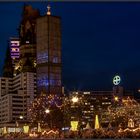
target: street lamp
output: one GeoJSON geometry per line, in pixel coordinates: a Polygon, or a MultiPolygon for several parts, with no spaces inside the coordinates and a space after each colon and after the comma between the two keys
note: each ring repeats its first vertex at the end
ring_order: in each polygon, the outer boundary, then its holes
{"type": "Polygon", "coordinates": [[[50,112],[49,108],[48,110],[47,108],[45,111],[46,114],[49,114],[50,112]]]}
{"type": "MultiPolygon", "coordinates": [[[[74,118],[78,121],[74,121],[74,123],[76,123],[76,130],[78,125],[79,125],[80,118],[79,118],[80,116],[79,116],[79,109],[81,109],[79,108],[79,104],[77,105],[76,103],[78,103],[79,102],[79,98],[77,96],[74,96],[74,97],[73,96],[71,100],[73,104],[75,104],[74,106],[76,107],[74,107],[76,110],[74,115],[75,117],[74,118]],[[77,111],[78,108],[78,111],[77,111]],[[76,118],[78,118],[76,119],[76,118]],[[78,113],[77,112],[78,112],[78,113]],[[75,116],[76,115],[76,116],[75,116]],[[78,119],[78,120],[77,119],[78,119]]],[[[71,127],[72,127],[72,123],[73,123],[73,121],[71,121],[71,127]]],[[[72,129],[73,129],[73,128],[72,129]]]]}
{"type": "Polygon", "coordinates": [[[72,100],[73,103],[79,102],[77,101],[79,100],[78,97],[73,97],[72,100]]]}
{"type": "Polygon", "coordinates": [[[52,129],[52,119],[51,114],[49,109],[46,109],[45,112],[46,114],[50,114],[50,119],[51,125],[50,123],[52,129]]]}
{"type": "Polygon", "coordinates": [[[115,96],[114,99],[116,101],[120,100],[119,99],[118,96],[115,96]]]}
{"type": "Polygon", "coordinates": [[[20,120],[24,119],[23,118],[23,116],[19,116],[20,120]]]}
{"type": "Polygon", "coordinates": [[[20,120],[23,120],[23,116],[21,114],[17,120],[16,118],[15,125],[15,131],[16,133],[16,128],[20,126],[19,125],[20,120]]]}

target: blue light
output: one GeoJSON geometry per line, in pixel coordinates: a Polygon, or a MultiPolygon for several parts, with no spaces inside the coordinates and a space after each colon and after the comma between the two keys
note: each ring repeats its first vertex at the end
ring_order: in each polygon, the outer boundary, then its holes
{"type": "Polygon", "coordinates": [[[60,80],[52,79],[54,80],[50,80],[50,85],[53,85],[51,86],[56,85],[61,85],[61,81],[60,80]]]}
{"type": "Polygon", "coordinates": [[[38,86],[43,86],[47,87],[49,84],[48,78],[44,76],[40,77],[39,77],[37,81],[38,86]]]}
{"type": "Polygon", "coordinates": [[[53,59],[53,63],[58,63],[58,57],[54,57],[53,59]]]}
{"type": "Polygon", "coordinates": [[[62,130],[69,130],[71,128],[69,127],[63,127],[62,130]]]}
{"type": "Polygon", "coordinates": [[[48,52],[41,52],[43,53],[38,53],[37,56],[37,62],[38,64],[48,62],[48,52]]]}

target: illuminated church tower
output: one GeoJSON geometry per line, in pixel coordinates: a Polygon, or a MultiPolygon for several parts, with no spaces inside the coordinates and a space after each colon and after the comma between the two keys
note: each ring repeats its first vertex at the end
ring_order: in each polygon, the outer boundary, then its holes
{"type": "Polygon", "coordinates": [[[61,94],[61,32],[60,17],[51,15],[50,6],[47,6],[48,10],[46,15],[38,18],[37,21],[37,77],[38,93],[41,93],[42,91],[47,94],[57,94],[57,95],[61,94]]]}
{"type": "Polygon", "coordinates": [[[23,13],[22,18],[20,25],[19,31],[20,45],[20,60],[16,67],[16,69],[17,73],[24,72],[36,72],[36,20],[40,15],[39,11],[35,9],[34,9],[29,5],[24,5],[23,13]]]}

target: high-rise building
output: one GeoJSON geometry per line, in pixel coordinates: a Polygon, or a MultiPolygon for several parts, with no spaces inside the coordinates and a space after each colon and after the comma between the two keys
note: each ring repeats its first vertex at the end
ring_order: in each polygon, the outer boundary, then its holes
{"type": "MultiPolygon", "coordinates": [[[[71,117],[70,120],[73,121],[78,121],[82,124],[79,125],[84,125],[84,126],[88,123],[90,123],[91,126],[94,126],[95,119],[94,121],[96,115],[98,114],[101,121],[101,123],[107,123],[104,120],[104,118],[108,111],[108,107],[114,103],[116,99],[119,101],[120,96],[117,95],[119,94],[114,94],[114,87],[112,91],[72,91],[68,94],[70,95],[69,97],[70,101],[73,97],[77,97],[78,98],[77,102],[71,102],[71,109],[70,113],[71,117]]],[[[122,95],[123,99],[125,99],[129,97],[132,98],[133,92],[131,91],[124,90],[122,95]]]]}
{"type": "Polygon", "coordinates": [[[8,46],[6,56],[3,73],[3,77],[0,78],[0,127],[5,126],[15,126],[16,122],[19,121],[19,117],[21,114],[23,118],[22,122],[23,121],[27,123],[29,118],[28,109],[36,94],[36,64],[35,66],[36,58],[36,29],[35,31],[36,25],[36,19],[39,15],[39,11],[38,10],[34,10],[31,6],[27,5],[24,5],[23,13],[22,18],[20,25],[19,32],[19,40],[16,38],[10,38],[10,42],[8,42],[8,46]],[[14,73],[13,70],[13,63],[14,65],[14,73]],[[20,40],[20,44],[19,46],[19,42],[20,40]],[[17,60],[16,64],[15,60],[17,60]]]}
{"type": "Polygon", "coordinates": [[[90,123],[92,126],[94,123],[93,124],[94,120],[96,114],[100,114],[104,109],[105,111],[110,104],[111,106],[112,96],[112,91],[91,91],[93,92],[86,91],[88,92],[80,91],[77,92],[75,91],[71,92],[70,93],[70,99],[71,101],[73,97],[77,97],[78,99],[78,101],[76,102],[71,102],[71,120],[74,121],[78,121],[82,124],[79,125],[87,125],[85,124],[90,123]]]}
{"type": "Polygon", "coordinates": [[[37,20],[37,77],[38,93],[43,92],[47,94],[56,94],[60,95],[61,93],[61,68],[62,64],[61,63],[61,27],[60,18],[61,17],[49,15],[51,14],[49,10],[47,13],[47,15],[40,17],[37,20]]]}
{"type": "Polygon", "coordinates": [[[21,121],[21,123],[22,125],[23,123],[22,121],[27,122],[28,122],[29,118],[29,114],[27,110],[29,108],[30,104],[33,100],[35,96],[36,90],[36,75],[35,73],[27,72],[25,73],[21,73],[14,77],[13,78],[3,77],[0,78],[0,127],[6,126],[11,127],[15,127],[16,121],[21,121]],[[20,120],[20,116],[24,117],[23,118],[23,120],[20,120]]]}
{"type": "Polygon", "coordinates": [[[24,7],[19,29],[19,40],[16,38],[10,38],[10,48],[8,43],[7,55],[4,67],[4,72],[3,77],[0,78],[0,127],[5,126],[15,126],[16,121],[18,121],[21,114],[23,116],[23,120],[27,122],[29,115],[27,110],[30,104],[33,100],[36,94],[36,87],[39,93],[43,92],[47,94],[54,94],[61,95],[62,90],[61,85],[61,34],[60,17],[50,15],[49,9],[46,16],[41,16],[38,10],[34,9],[28,5],[24,5],[24,7]],[[10,69],[13,69],[13,63],[14,65],[14,72],[10,69]],[[37,80],[36,77],[36,69],[37,71],[37,80]],[[37,70],[36,67],[36,61],[37,63],[37,70]],[[15,64],[15,59],[17,61],[15,64]]]}

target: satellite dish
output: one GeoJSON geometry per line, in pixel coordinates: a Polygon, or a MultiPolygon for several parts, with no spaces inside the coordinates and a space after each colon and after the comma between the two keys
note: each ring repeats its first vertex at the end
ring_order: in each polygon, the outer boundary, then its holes
{"type": "Polygon", "coordinates": [[[113,84],[115,85],[119,85],[121,81],[121,80],[120,76],[116,75],[113,79],[113,84]]]}

